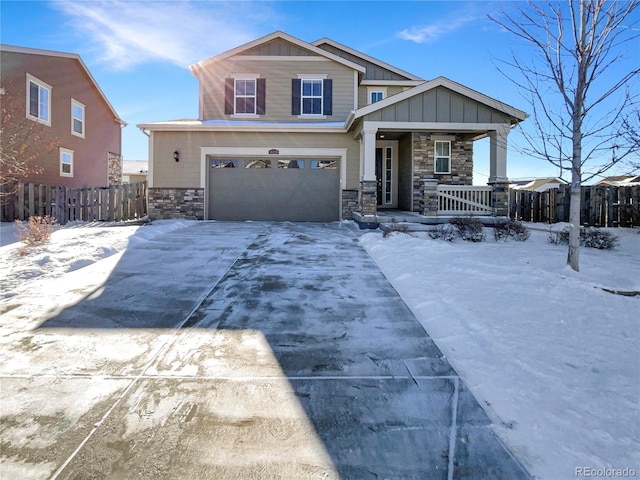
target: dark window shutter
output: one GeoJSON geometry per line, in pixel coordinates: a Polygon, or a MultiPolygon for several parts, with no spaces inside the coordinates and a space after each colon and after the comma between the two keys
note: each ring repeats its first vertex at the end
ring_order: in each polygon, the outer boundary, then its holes
{"type": "Polygon", "coordinates": [[[301,111],[301,79],[292,79],[292,115],[300,115],[301,111]]]}
{"type": "Polygon", "coordinates": [[[332,79],[323,79],[323,115],[332,115],[332,79]]]}
{"type": "Polygon", "coordinates": [[[225,114],[229,115],[234,114],[234,78],[227,78],[225,81],[225,114]]]}
{"type": "Polygon", "coordinates": [[[29,85],[30,89],[29,94],[30,103],[29,108],[29,112],[31,116],[38,117],[39,115],[39,88],[37,84],[30,82],[29,85]]]}
{"type": "Polygon", "coordinates": [[[266,78],[258,78],[256,81],[256,115],[264,115],[266,112],[266,78]]]}

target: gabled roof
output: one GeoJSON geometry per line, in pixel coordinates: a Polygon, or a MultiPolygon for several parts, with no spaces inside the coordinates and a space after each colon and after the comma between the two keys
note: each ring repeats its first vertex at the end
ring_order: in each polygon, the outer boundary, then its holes
{"type": "Polygon", "coordinates": [[[529,116],[524,112],[497,100],[441,76],[434,79],[402,92],[361,108],[354,112],[354,120],[360,118],[389,106],[425,92],[435,88],[441,86],[477,101],[489,107],[497,110],[515,118],[518,121],[523,121],[529,116]]]}
{"type": "Polygon", "coordinates": [[[613,176],[605,177],[594,185],[611,186],[632,186],[640,184],[640,175],[623,175],[621,176],[613,176]]]}
{"type": "Polygon", "coordinates": [[[313,45],[318,46],[324,44],[330,45],[354,56],[358,57],[367,62],[372,63],[380,67],[393,72],[404,77],[408,80],[417,81],[425,81],[423,79],[384,62],[375,58],[339,43],[326,37],[311,43],[313,45]]]}
{"type": "Polygon", "coordinates": [[[277,31],[270,34],[217,55],[193,64],[189,68],[195,76],[196,71],[216,62],[220,61],[276,39],[281,39],[291,43],[299,47],[309,51],[316,55],[327,58],[364,74],[367,68],[333,54],[281,31],[277,31]]]}
{"type": "Polygon", "coordinates": [[[105,103],[112,113],[116,122],[120,123],[121,125],[125,126],[128,124],[120,118],[115,110],[81,58],[78,54],[48,50],[2,44],[0,44],[0,51],[44,56],[65,58],[77,60],[84,71],[92,83],[95,89],[103,99],[105,103]]]}
{"type": "Polygon", "coordinates": [[[510,181],[510,188],[516,190],[534,191],[541,192],[558,187],[558,185],[565,185],[569,183],[558,177],[547,177],[545,178],[534,178],[512,179],[510,181]]]}

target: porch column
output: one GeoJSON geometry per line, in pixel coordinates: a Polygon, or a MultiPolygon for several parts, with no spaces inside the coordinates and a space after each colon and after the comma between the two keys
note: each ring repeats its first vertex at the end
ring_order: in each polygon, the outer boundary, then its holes
{"type": "Polygon", "coordinates": [[[367,216],[375,216],[377,212],[377,182],[375,170],[375,159],[376,137],[377,130],[363,130],[361,134],[360,145],[361,162],[360,169],[360,210],[362,215],[367,216]]]}
{"type": "Polygon", "coordinates": [[[509,208],[508,201],[508,196],[509,184],[507,174],[507,136],[509,132],[509,126],[504,126],[503,128],[489,132],[490,144],[490,175],[487,183],[493,187],[491,199],[494,215],[503,216],[507,216],[509,208]]]}
{"type": "Polygon", "coordinates": [[[504,183],[508,182],[507,173],[507,136],[509,132],[509,126],[502,127],[504,128],[489,132],[490,144],[490,175],[488,181],[489,184],[500,183],[504,183]]]}

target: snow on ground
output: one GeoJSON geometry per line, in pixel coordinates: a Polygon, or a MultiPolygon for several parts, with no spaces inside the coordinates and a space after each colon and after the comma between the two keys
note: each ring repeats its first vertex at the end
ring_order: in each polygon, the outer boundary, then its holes
{"type": "MultiPolygon", "coordinates": [[[[637,436],[640,429],[640,321],[638,315],[640,298],[610,294],[601,289],[640,291],[640,235],[637,230],[615,229],[621,245],[612,252],[581,248],[581,273],[572,272],[566,265],[566,247],[549,245],[545,231],[533,231],[528,242],[494,242],[489,228],[486,243],[432,241],[425,232],[411,235],[395,233],[384,239],[379,231],[360,236],[361,242],[496,423],[498,435],[536,478],[550,480],[576,477],[576,468],[632,468],[640,476],[640,447],[637,436]]],[[[24,257],[17,256],[18,242],[0,247],[0,305],[23,291],[59,292],[58,307],[72,301],[69,281],[100,284],[126,248],[129,254],[152,238],[189,225],[189,221],[157,221],[145,226],[68,225],[55,231],[49,244],[36,248],[24,257]],[[96,263],[88,279],[81,267],[96,263]]]]}
{"type": "Polygon", "coordinates": [[[361,242],[495,422],[498,435],[536,478],[552,480],[576,477],[576,468],[630,468],[640,475],[640,315],[640,296],[630,297],[605,292],[600,287],[613,290],[640,291],[640,231],[627,229],[611,230],[619,236],[620,244],[615,250],[608,251],[580,248],[580,274],[566,266],[567,247],[548,244],[548,231],[533,231],[527,242],[495,242],[491,229],[486,229],[488,239],[482,243],[433,241],[426,233],[407,234],[393,233],[386,239],[378,231],[361,236],[361,242]]]}
{"type": "Polygon", "coordinates": [[[47,288],[46,282],[54,282],[66,273],[74,271],[116,254],[122,254],[125,249],[142,244],[158,235],[189,225],[190,221],[157,221],[144,226],[101,223],[71,223],[55,229],[49,243],[31,249],[27,255],[22,256],[18,255],[18,249],[24,244],[20,242],[9,243],[9,239],[15,238],[13,224],[3,222],[0,232],[4,246],[0,247],[0,300],[9,298],[34,287],[34,282],[38,283],[38,288],[47,288]]]}

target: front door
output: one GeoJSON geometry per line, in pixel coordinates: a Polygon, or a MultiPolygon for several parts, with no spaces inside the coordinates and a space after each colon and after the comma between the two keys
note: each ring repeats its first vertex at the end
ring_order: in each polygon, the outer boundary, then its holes
{"type": "Polygon", "coordinates": [[[376,165],[377,195],[377,206],[380,208],[397,208],[397,141],[378,141],[376,144],[376,165]]]}

